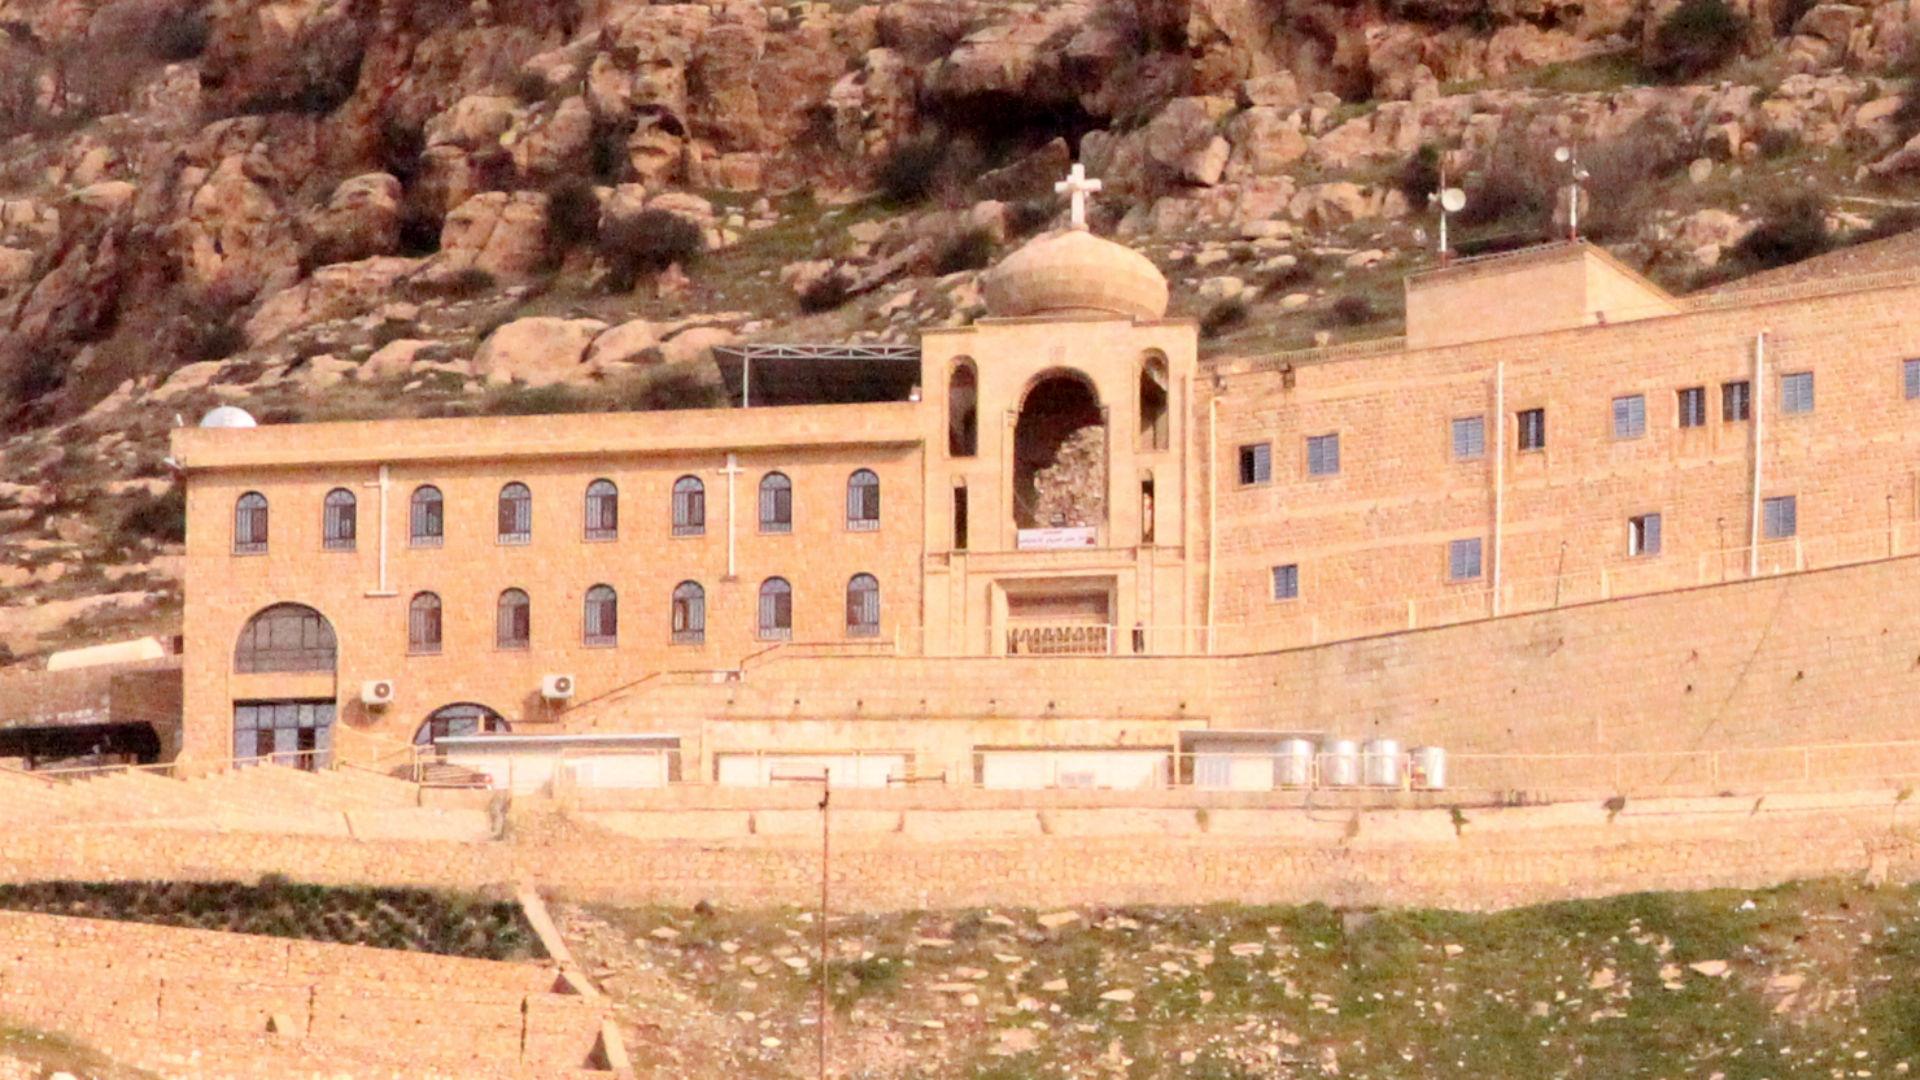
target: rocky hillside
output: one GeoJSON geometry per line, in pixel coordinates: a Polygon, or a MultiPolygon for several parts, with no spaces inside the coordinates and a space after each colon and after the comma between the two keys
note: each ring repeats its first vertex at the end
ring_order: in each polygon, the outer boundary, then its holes
{"type": "MultiPolygon", "coordinates": [[[[1011,1080],[1044,1077],[1127,1080],[1362,1080],[1537,1080],[1554,1077],[1756,1080],[1908,1076],[1920,1061],[1920,1020],[1910,988],[1920,969],[1920,897],[1910,888],[1825,882],[1751,893],[1646,894],[1473,916],[1431,911],[1364,913],[1318,907],[945,912],[833,918],[830,1036],[833,1074],[861,1080],[1011,1080]]],[[[560,922],[573,950],[612,997],[640,1075],[789,1080],[816,1075],[818,924],[805,912],[735,912],[702,910],[561,910],[560,922]]]]}
{"type": "Polygon", "coordinates": [[[1096,221],[1159,260],[1216,351],[1256,351],[1392,332],[1400,275],[1432,258],[1430,194],[1443,174],[1470,192],[1456,231],[1470,247],[1525,243],[1553,234],[1567,201],[1553,147],[1576,146],[1587,172],[1588,233],[1675,288],[1707,284],[1906,227],[1920,159],[1920,101],[1910,101],[1908,5],[1787,0],[1120,0],[646,3],[608,0],[0,0],[0,659],[176,622],[180,499],[163,459],[166,430],[226,401],[268,421],[698,405],[714,400],[710,347],[737,339],[891,339],[979,314],[978,271],[1014,244],[1060,220],[1051,184],[1076,157],[1106,182],[1096,221]]]}

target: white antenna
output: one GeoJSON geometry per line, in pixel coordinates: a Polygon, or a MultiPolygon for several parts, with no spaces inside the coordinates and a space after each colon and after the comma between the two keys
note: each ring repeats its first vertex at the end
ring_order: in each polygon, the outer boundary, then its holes
{"type": "Polygon", "coordinates": [[[1569,240],[1577,240],[1579,236],[1578,215],[1583,181],[1589,178],[1590,174],[1580,164],[1574,150],[1568,146],[1559,146],[1554,153],[1555,161],[1568,166],[1571,182],[1569,186],[1569,240]]]}
{"type": "Polygon", "coordinates": [[[1443,266],[1450,262],[1451,254],[1448,238],[1449,216],[1463,209],[1466,204],[1466,194],[1462,188],[1448,186],[1444,168],[1440,174],[1440,184],[1437,190],[1429,195],[1429,202],[1438,204],[1440,209],[1439,242],[1440,261],[1443,266]]]}

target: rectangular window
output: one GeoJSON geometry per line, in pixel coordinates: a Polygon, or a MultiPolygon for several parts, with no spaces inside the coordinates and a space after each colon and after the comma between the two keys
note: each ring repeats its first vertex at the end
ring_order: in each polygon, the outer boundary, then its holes
{"type": "Polygon", "coordinates": [[[1481,538],[1452,540],[1449,544],[1449,579],[1456,582],[1478,579],[1482,574],[1481,538]]]}
{"type": "Polygon", "coordinates": [[[1781,377],[1781,413],[1790,415],[1810,413],[1814,410],[1814,378],[1811,372],[1788,373],[1781,377]]]}
{"type": "Polygon", "coordinates": [[[1907,359],[1903,363],[1904,397],[1909,400],[1920,398],[1920,359],[1907,359]]]}
{"type": "Polygon", "coordinates": [[[1794,537],[1797,533],[1797,505],[1795,495],[1766,498],[1763,504],[1763,516],[1764,536],[1768,539],[1782,539],[1794,537]]]}
{"type": "Polygon", "coordinates": [[[1155,540],[1155,515],[1156,511],[1155,484],[1153,477],[1147,476],[1141,480],[1141,540],[1143,544],[1152,544],[1155,540]]]}
{"type": "Polygon", "coordinates": [[[1517,449],[1521,451],[1534,451],[1543,450],[1546,445],[1545,413],[1543,408],[1521,410],[1517,415],[1517,449]]]}
{"type": "Polygon", "coordinates": [[[1339,438],[1338,433],[1308,437],[1306,441],[1308,472],[1311,476],[1337,475],[1340,469],[1339,438]]]}
{"type": "Polygon", "coordinates": [[[1453,455],[1456,460],[1477,460],[1485,455],[1485,422],[1482,416],[1455,418],[1452,422],[1452,441],[1453,455]]]}
{"type": "Polygon", "coordinates": [[[1241,485],[1253,485],[1269,483],[1271,479],[1271,447],[1267,442],[1243,446],[1239,448],[1239,476],[1241,485]]]}
{"type": "Polygon", "coordinates": [[[1706,420],[1705,387],[1683,388],[1677,392],[1677,404],[1678,426],[1683,429],[1705,426],[1706,420]]]}
{"type": "Polygon", "coordinates": [[[968,495],[966,486],[958,486],[953,489],[953,550],[964,551],[968,549],[968,495]]]}
{"type": "Polygon", "coordinates": [[[1729,423],[1750,420],[1751,408],[1751,386],[1747,380],[1737,380],[1722,383],[1723,422],[1729,423]]]}
{"type": "Polygon", "coordinates": [[[1272,567],[1272,600],[1293,600],[1299,596],[1299,570],[1297,564],[1287,564],[1272,567]]]}
{"type": "Polygon", "coordinates": [[[1629,518],[1629,556],[1650,556],[1659,554],[1661,550],[1661,514],[1653,513],[1629,518]]]}
{"type": "Polygon", "coordinates": [[[1613,436],[1617,439],[1635,439],[1644,436],[1646,425],[1645,396],[1636,394],[1616,397],[1612,401],[1613,424],[1613,436]]]}

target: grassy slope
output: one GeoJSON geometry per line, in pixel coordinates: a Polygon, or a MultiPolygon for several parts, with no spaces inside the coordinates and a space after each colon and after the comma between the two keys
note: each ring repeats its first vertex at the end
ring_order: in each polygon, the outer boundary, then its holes
{"type": "MultiPolygon", "coordinates": [[[[1905,1074],[1920,1053],[1920,889],[1820,882],[1750,893],[1647,894],[1481,915],[1416,911],[1357,916],[1319,907],[1107,910],[1053,934],[1039,929],[1033,912],[915,914],[835,920],[836,1059],[850,1076],[1219,1078],[1286,1077],[1719,1077],[1723,1080],[1905,1074]],[[1726,960],[1728,973],[1716,978],[1688,966],[1726,960]],[[976,1004],[951,984],[975,982],[976,1004]],[[1132,990],[1132,1001],[1102,1000],[1112,990],[1132,990]]],[[[811,1075],[814,969],[785,962],[811,957],[814,928],[801,913],[569,912],[574,936],[640,1030],[640,1056],[670,1074],[731,1075],[745,1080],[811,1075]]]]}

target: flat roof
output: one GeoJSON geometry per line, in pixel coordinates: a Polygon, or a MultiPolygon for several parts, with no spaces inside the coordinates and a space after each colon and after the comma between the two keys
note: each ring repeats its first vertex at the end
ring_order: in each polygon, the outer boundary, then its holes
{"type": "Polygon", "coordinates": [[[903,401],[843,405],[486,417],[422,418],[294,424],[271,424],[249,429],[176,428],[172,434],[172,455],[183,470],[417,462],[491,461],[551,457],[595,457],[772,448],[893,445],[912,446],[922,442],[917,403],[903,401]]]}

